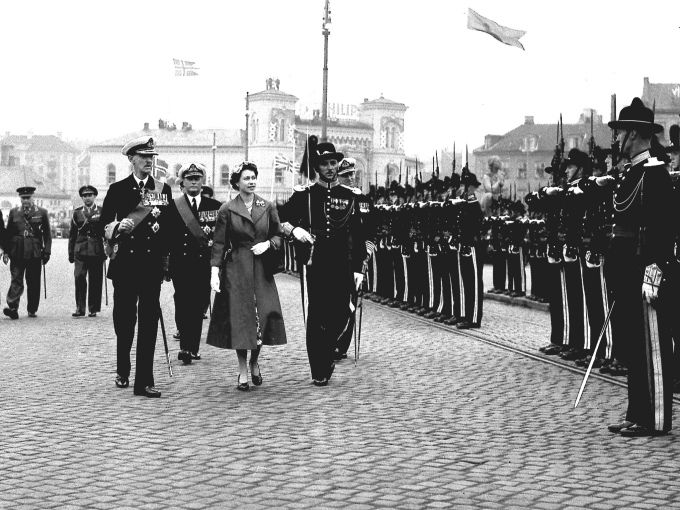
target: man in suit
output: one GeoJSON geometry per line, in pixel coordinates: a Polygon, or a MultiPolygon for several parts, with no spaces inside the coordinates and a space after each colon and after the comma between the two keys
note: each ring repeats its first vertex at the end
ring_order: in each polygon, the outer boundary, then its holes
{"type": "Polygon", "coordinates": [[[199,350],[204,310],[208,305],[210,297],[210,261],[215,225],[221,202],[201,195],[202,185],[207,171],[201,163],[191,162],[180,168],[180,176],[184,184],[184,194],[174,201],[175,207],[171,216],[172,225],[171,229],[172,235],[170,253],[170,272],[175,291],[176,320],[180,333],[180,350],[177,358],[187,364],[200,359],[199,350]]]}
{"type": "Polygon", "coordinates": [[[50,258],[51,248],[51,238],[50,227],[47,210],[34,205],[33,198],[36,187],[19,187],[17,191],[21,199],[21,206],[12,209],[9,214],[6,234],[9,241],[9,250],[4,253],[3,260],[5,264],[10,260],[11,283],[6,300],[8,306],[4,308],[3,313],[12,319],[18,319],[18,308],[24,289],[24,275],[26,280],[27,294],[27,311],[29,317],[35,318],[40,302],[40,288],[41,266],[47,264],[50,258]]]}
{"type": "Polygon", "coordinates": [[[168,273],[169,242],[171,234],[171,218],[174,208],[170,186],[150,177],[156,152],[153,137],[143,136],[126,143],[121,152],[128,157],[132,167],[131,175],[111,185],[105,198],[100,220],[105,229],[110,261],[107,277],[112,280],[114,291],[113,322],[117,340],[117,376],[115,382],[118,387],[125,388],[129,385],[129,377],[131,369],[130,354],[135,332],[135,325],[138,320],[137,347],[134,394],[154,398],[161,397],[161,392],[154,388],[153,361],[160,311],[159,298],[162,280],[169,278],[168,273]]]}
{"type": "Polygon", "coordinates": [[[101,216],[101,208],[94,203],[95,198],[98,194],[97,189],[89,184],[80,188],[79,192],[84,204],[74,210],[69,234],[68,255],[70,263],[74,264],[76,310],[71,316],[76,317],[81,317],[85,315],[86,303],[87,298],[89,317],[95,317],[101,309],[101,299],[103,279],[103,262],[105,258],[102,233],[99,223],[101,216]],[[88,290],[88,275],[89,277],[89,293],[88,290]]]}

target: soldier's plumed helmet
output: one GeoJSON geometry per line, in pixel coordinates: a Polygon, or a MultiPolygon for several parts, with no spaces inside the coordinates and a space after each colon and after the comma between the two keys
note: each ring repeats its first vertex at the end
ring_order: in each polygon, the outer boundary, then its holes
{"type": "Polygon", "coordinates": [[[199,162],[189,162],[182,166],[179,172],[179,178],[183,179],[190,176],[196,176],[205,177],[206,173],[206,169],[204,165],[199,162]]]}
{"type": "Polygon", "coordinates": [[[588,154],[576,148],[572,148],[568,154],[568,158],[564,160],[563,164],[565,168],[571,165],[575,165],[579,168],[585,168],[588,163],[588,154]]]}
{"type": "Polygon", "coordinates": [[[613,129],[635,130],[639,132],[643,132],[655,134],[662,132],[664,127],[654,122],[654,112],[650,109],[646,107],[640,98],[635,97],[629,106],[625,107],[620,111],[618,120],[608,122],[608,126],[613,129]]]}
{"type": "Polygon", "coordinates": [[[409,184],[406,184],[404,192],[404,196],[407,198],[413,197],[415,193],[415,191],[414,187],[409,184]]]}
{"type": "Polygon", "coordinates": [[[389,193],[392,194],[397,194],[400,186],[399,187],[399,183],[395,180],[393,180],[390,184],[389,189],[389,193]]]}
{"type": "Polygon", "coordinates": [[[669,130],[669,134],[670,146],[665,150],[668,152],[674,152],[680,150],[680,126],[676,124],[670,126],[669,130]]]}
{"type": "Polygon", "coordinates": [[[421,181],[417,181],[415,187],[415,189],[416,193],[421,194],[427,189],[427,184],[421,181]]]}
{"type": "Polygon", "coordinates": [[[367,196],[373,199],[375,199],[376,195],[376,189],[375,185],[371,184],[370,186],[369,184],[369,191],[367,196]]]}
{"type": "Polygon", "coordinates": [[[451,177],[450,180],[448,187],[452,189],[455,189],[459,187],[461,183],[461,179],[459,174],[454,172],[451,177]]]}
{"type": "Polygon", "coordinates": [[[526,209],[524,205],[521,201],[522,200],[518,200],[516,201],[511,203],[510,206],[510,210],[515,213],[522,215],[526,212],[526,209]]]}
{"type": "Polygon", "coordinates": [[[349,174],[355,172],[356,161],[355,158],[344,158],[340,164],[339,168],[338,175],[342,175],[349,174]]]}
{"type": "Polygon", "coordinates": [[[93,186],[88,184],[81,187],[80,186],[79,192],[79,196],[82,196],[81,197],[85,194],[94,194],[96,197],[98,194],[98,190],[93,186]]]}
{"type": "Polygon", "coordinates": [[[465,186],[473,186],[477,187],[481,186],[481,184],[478,180],[475,174],[471,172],[466,172],[461,178],[461,183],[465,186]]]}
{"type": "Polygon", "coordinates": [[[201,195],[211,198],[213,198],[214,194],[214,193],[213,189],[209,186],[203,185],[201,189],[201,195]]]}
{"type": "Polygon", "coordinates": [[[19,196],[21,197],[28,196],[32,196],[35,192],[36,188],[31,186],[23,186],[25,187],[20,187],[16,190],[19,196]]]}
{"type": "Polygon", "coordinates": [[[238,182],[240,181],[241,177],[243,171],[249,170],[254,172],[256,177],[258,174],[257,164],[247,161],[243,161],[237,168],[230,176],[230,184],[234,190],[238,190],[238,182]]]}
{"type": "Polygon", "coordinates": [[[126,156],[143,155],[158,155],[155,149],[155,142],[153,138],[148,136],[141,136],[132,140],[123,146],[121,153],[126,156]]]}
{"type": "Polygon", "coordinates": [[[344,157],[343,153],[337,152],[333,144],[329,142],[321,142],[316,145],[316,150],[315,159],[317,162],[321,161],[332,160],[341,161],[344,157]]]}

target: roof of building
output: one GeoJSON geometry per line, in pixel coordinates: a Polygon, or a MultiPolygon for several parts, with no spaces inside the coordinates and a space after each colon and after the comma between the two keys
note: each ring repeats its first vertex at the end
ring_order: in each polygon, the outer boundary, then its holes
{"type": "Polygon", "coordinates": [[[11,193],[18,188],[26,186],[32,186],[36,188],[35,196],[39,198],[54,198],[67,199],[71,196],[60,191],[58,186],[54,183],[41,177],[33,171],[25,167],[17,166],[0,166],[0,190],[11,193]]]}
{"type": "Polygon", "coordinates": [[[61,152],[78,153],[78,150],[54,135],[31,135],[30,137],[26,135],[10,135],[0,139],[0,145],[7,146],[14,146],[15,149],[24,150],[31,152],[61,152]]]}
{"type": "Polygon", "coordinates": [[[154,138],[156,147],[161,150],[165,147],[213,147],[213,134],[216,134],[216,143],[218,147],[240,147],[245,145],[245,131],[241,129],[191,129],[185,130],[179,129],[156,129],[142,130],[131,133],[93,145],[88,149],[99,148],[115,148],[120,149],[129,141],[142,136],[149,136],[154,138]]]}
{"type": "Polygon", "coordinates": [[[646,77],[645,80],[643,90],[642,100],[649,109],[655,106],[656,111],[680,113],[680,84],[650,83],[646,77]]]}
{"type": "Polygon", "coordinates": [[[299,99],[297,97],[291,94],[273,88],[254,93],[249,95],[250,99],[268,98],[277,99],[287,99],[295,102],[299,99]]]}
{"type": "Polygon", "coordinates": [[[402,109],[407,109],[407,106],[403,103],[387,99],[381,95],[381,97],[376,99],[370,100],[365,100],[362,104],[361,102],[361,107],[365,108],[366,106],[373,107],[390,107],[402,109]]]}
{"type": "MultiPolygon", "coordinates": [[[[536,137],[536,150],[531,152],[553,151],[556,144],[556,124],[544,124],[524,123],[502,136],[498,142],[487,149],[483,146],[473,150],[474,153],[524,152],[525,138],[530,137],[536,137]]],[[[581,139],[579,146],[582,150],[587,150],[590,133],[590,122],[575,124],[563,124],[564,143],[568,145],[570,138],[577,137],[581,139]]],[[[593,127],[594,136],[597,146],[608,147],[611,143],[612,130],[606,124],[596,123],[593,127]]]]}
{"type": "MultiPolygon", "coordinates": [[[[327,126],[331,127],[334,129],[353,129],[369,131],[373,131],[373,126],[356,120],[340,119],[328,119],[327,126]]],[[[321,126],[322,124],[321,118],[303,119],[298,116],[295,117],[296,127],[296,131],[302,132],[301,126],[321,126]]]]}

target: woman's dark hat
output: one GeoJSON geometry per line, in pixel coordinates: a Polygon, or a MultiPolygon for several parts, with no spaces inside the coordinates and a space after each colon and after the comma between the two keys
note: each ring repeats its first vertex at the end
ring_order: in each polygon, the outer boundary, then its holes
{"type": "Polygon", "coordinates": [[[82,197],[84,194],[89,193],[94,194],[96,197],[98,194],[98,190],[93,186],[88,184],[83,186],[79,189],[79,195],[82,197]]]}
{"type": "Polygon", "coordinates": [[[639,97],[634,97],[630,106],[624,107],[619,114],[618,120],[608,122],[608,126],[613,129],[619,129],[643,131],[650,132],[656,134],[662,132],[664,127],[654,122],[654,112],[650,109],[646,107],[639,97]]]}

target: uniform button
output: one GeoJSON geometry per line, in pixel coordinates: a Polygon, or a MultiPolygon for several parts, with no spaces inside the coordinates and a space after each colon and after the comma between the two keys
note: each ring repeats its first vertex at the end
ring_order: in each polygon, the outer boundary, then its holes
{"type": "Polygon", "coordinates": [[[151,222],[148,222],[148,225],[151,225],[151,222]]]}
{"type": "Polygon", "coordinates": [[[131,236],[131,239],[134,239],[134,236],[131,236]]]}
{"type": "Polygon", "coordinates": [[[183,253],[183,255],[186,255],[186,253],[183,253]]]}
{"type": "Polygon", "coordinates": [[[131,249],[130,252],[131,253],[133,253],[135,251],[131,249]]]}
{"type": "Polygon", "coordinates": [[[150,250],[147,250],[148,253],[150,253],[150,250]]]}

